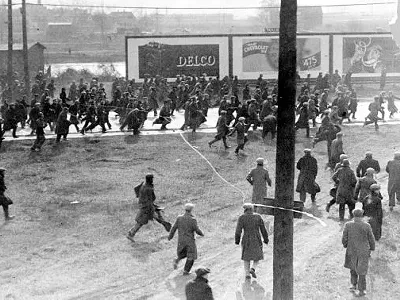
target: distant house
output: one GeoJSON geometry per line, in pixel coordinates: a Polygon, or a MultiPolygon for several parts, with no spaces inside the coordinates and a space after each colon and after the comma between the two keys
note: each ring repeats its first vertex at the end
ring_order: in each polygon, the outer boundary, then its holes
{"type": "MultiPolygon", "coordinates": [[[[28,54],[29,68],[31,77],[35,75],[39,71],[44,71],[44,66],[45,62],[44,55],[44,50],[46,47],[39,43],[33,44],[28,44],[28,54]]],[[[22,75],[24,71],[23,52],[23,48],[22,44],[13,44],[13,71],[18,73],[22,75]]],[[[8,58],[8,44],[0,44],[0,70],[7,70],[8,58]]]]}
{"type": "Polygon", "coordinates": [[[73,23],[69,22],[65,22],[61,23],[62,22],[58,23],[48,23],[46,34],[46,38],[51,41],[56,40],[64,40],[70,38],[74,31],[73,23]]]}

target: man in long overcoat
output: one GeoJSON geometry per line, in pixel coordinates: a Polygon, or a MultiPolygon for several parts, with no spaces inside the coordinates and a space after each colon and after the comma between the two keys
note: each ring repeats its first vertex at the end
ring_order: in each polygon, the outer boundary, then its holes
{"type": "Polygon", "coordinates": [[[196,278],[188,282],[185,287],[186,300],[212,300],[214,299],[211,287],[208,283],[208,275],[211,271],[207,268],[200,267],[195,270],[196,278]]]}
{"type": "Polygon", "coordinates": [[[350,217],[353,217],[352,212],[355,204],[353,199],[354,195],[354,189],[356,185],[357,181],[356,177],[354,173],[350,168],[349,160],[344,159],[342,163],[342,167],[340,168],[333,174],[332,179],[337,184],[336,201],[339,205],[339,217],[342,222],[344,220],[345,208],[346,203],[349,210],[350,217]]]}
{"type": "Polygon", "coordinates": [[[235,244],[239,245],[242,233],[243,230],[243,235],[241,243],[242,247],[242,254],[241,258],[244,262],[245,278],[250,280],[250,273],[253,278],[257,278],[255,270],[260,260],[264,260],[261,234],[266,245],[269,241],[268,234],[261,215],[254,213],[253,203],[246,203],[243,205],[244,213],[239,217],[235,233],[235,244]],[[252,267],[250,269],[250,262],[253,261],[252,267]]]}
{"type": "Polygon", "coordinates": [[[135,235],[143,225],[147,224],[149,220],[153,220],[154,219],[158,222],[163,225],[167,232],[169,232],[171,228],[171,224],[169,222],[165,221],[161,213],[161,210],[154,202],[156,198],[154,191],[153,178],[154,178],[153,174],[148,174],[145,178],[145,183],[135,187],[135,191],[136,195],[139,199],[140,210],[137,215],[135,219],[136,223],[129,231],[127,238],[132,241],[135,235]]]}
{"type": "Polygon", "coordinates": [[[178,231],[178,236],[177,257],[173,263],[174,269],[176,269],[180,260],[186,258],[183,275],[188,275],[194,263],[197,258],[197,250],[194,233],[196,233],[201,236],[205,236],[199,228],[196,220],[192,213],[194,206],[192,203],[186,203],[185,206],[185,213],[179,216],[172,227],[169,235],[168,240],[172,240],[177,229],[178,231]]]}
{"type": "Polygon", "coordinates": [[[252,203],[258,204],[263,202],[263,200],[267,195],[267,183],[270,187],[272,183],[268,171],[264,167],[264,159],[259,157],[256,161],[257,165],[256,168],[252,169],[247,176],[246,179],[253,187],[252,199],[252,203]]]}
{"type": "Polygon", "coordinates": [[[208,142],[209,147],[211,148],[212,144],[222,139],[225,149],[231,148],[227,144],[226,138],[229,132],[229,126],[227,125],[226,116],[227,112],[224,110],[220,112],[222,113],[218,119],[217,124],[217,134],[212,141],[208,142]]]}
{"type": "Polygon", "coordinates": [[[343,145],[343,139],[342,141],[343,134],[342,132],[338,132],[337,134],[336,132],[336,139],[335,139],[332,141],[330,154],[329,161],[331,169],[333,169],[335,166],[340,160],[340,155],[343,154],[344,154],[343,145]]]}
{"type": "Polygon", "coordinates": [[[353,212],[355,219],[346,223],[344,229],[342,239],[342,243],[346,251],[344,267],[350,269],[351,279],[351,284],[350,291],[356,291],[356,296],[364,296],[366,293],[366,277],[368,270],[369,260],[371,251],[375,251],[375,242],[372,230],[370,225],[362,220],[363,212],[362,208],[357,207],[353,212]]]}
{"type": "Polygon", "coordinates": [[[68,119],[67,115],[68,109],[67,107],[64,107],[61,112],[58,116],[56,124],[55,134],[57,135],[56,140],[56,142],[60,142],[61,137],[63,137],[63,140],[67,140],[67,136],[69,132],[69,127],[71,123],[68,119]]]}
{"type": "Polygon", "coordinates": [[[303,157],[298,160],[296,167],[300,172],[298,178],[297,184],[296,191],[300,193],[300,201],[305,202],[306,200],[306,193],[311,194],[311,198],[312,202],[315,202],[316,195],[318,191],[317,186],[315,180],[318,172],[318,168],[317,161],[311,154],[311,149],[304,149],[304,153],[305,153],[303,157]]]}
{"type": "Polygon", "coordinates": [[[399,204],[400,202],[400,152],[396,152],[393,160],[389,161],[386,167],[386,171],[389,175],[388,187],[389,201],[389,205],[390,211],[393,211],[393,209],[395,205],[395,196],[399,204]]]}

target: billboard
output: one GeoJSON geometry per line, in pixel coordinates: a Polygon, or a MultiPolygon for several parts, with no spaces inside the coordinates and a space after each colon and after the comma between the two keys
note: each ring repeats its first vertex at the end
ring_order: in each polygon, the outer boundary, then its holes
{"type": "MultiPolygon", "coordinates": [[[[259,74],[263,74],[265,78],[277,78],[279,63],[279,38],[274,36],[259,36],[253,37],[243,36],[233,37],[233,74],[245,79],[257,78],[259,74]]],[[[297,68],[299,72],[317,74],[322,71],[326,73],[329,69],[328,55],[329,53],[329,36],[307,36],[307,37],[297,37],[297,68]],[[327,44],[323,44],[326,38],[327,44]]]]}
{"type": "Polygon", "coordinates": [[[177,74],[195,74],[198,76],[205,73],[209,76],[219,76],[219,44],[189,45],[171,45],[151,42],[145,45],[139,46],[139,78],[144,78],[146,73],[152,77],[159,75],[166,78],[171,78],[176,77],[177,74]]]}
{"type": "Polygon", "coordinates": [[[152,77],[159,75],[172,80],[178,75],[200,75],[205,73],[208,76],[218,76],[221,78],[229,74],[229,59],[228,36],[164,36],[142,37],[126,37],[126,44],[127,78],[142,81],[147,75],[152,77]]]}
{"type": "Polygon", "coordinates": [[[372,35],[368,36],[351,36],[343,37],[343,51],[342,55],[343,72],[346,73],[350,71],[354,73],[381,73],[383,67],[386,67],[387,73],[400,73],[400,62],[397,55],[400,51],[395,42],[391,36],[375,36],[372,35]]]}

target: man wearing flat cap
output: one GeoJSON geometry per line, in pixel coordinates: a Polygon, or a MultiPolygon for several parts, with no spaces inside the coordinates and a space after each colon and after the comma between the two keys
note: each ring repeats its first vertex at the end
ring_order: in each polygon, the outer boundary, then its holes
{"type": "Polygon", "coordinates": [[[210,269],[202,267],[200,267],[195,270],[196,278],[192,280],[187,283],[185,288],[186,300],[214,300],[211,287],[208,283],[208,274],[210,273],[210,269]]]}
{"type": "Polygon", "coordinates": [[[381,199],[382,201],[382,196],[380,192],[380,185],[375,183],[370,186],[370,191],[369,195],[362,200],[363,208],[364,212],[364,216],[368,217],[368,222],[371,226],[376,242],[381,238],[382,230],[383,213],[381,199]]]}
{"type": "Polygon", "coordinates": [[[361,160],[356,169],[356,173],[357,177],[361,178],[362,177],[366,174],[366,170],[369,168],[373,168],[377,174],[378,173],[380,172],[380,166],[378,161],[372,158],[372,154],[373,155],[371,151],[367,151],[365,154],[365,159],[361,160]]]}
{"type": "Polygon", "coordinates": [[[237,135],[237,147],[235,150],[235,154],[237,155],[239,154],[239,150],[244,150],[245,143],[247,142],[247,137],[245,131],[245,118],[243,117],[239,117],[238,122],[234,127],[234,129],[227,135],[229,136],[233,135],[236,131],[237,135]]]}
{"type": "Polygon", "coordinates": [[[390,211],[393,211],[393,209],[395,205],[395,197],[400,205],[400,152],[396,152],[394,155],[394,159],[388,162],[386,167],[386,171],[389,175],[388,187],[389,201],[389,205],[390,211]]]}
{"type": "Polygon", "coordinates": [[[349,160],[344,159],[342,163],[342,167],[340,168],[333,174],[332,179],[337,185],[336,201],[339,205],[339,215],[340,221],[344,220],[345,209],[345,205],[347,204],[349,211],[350,218],[353,218],[352,211],[354,208],[354,191],[357,181],[356,177],[354,173],[351,169],[349,160]]]}
{"type": "Polygon", "coordinates": [[[9,215],[9,210],[8,206],[12,204],[13,204],[10,198],[9,198],[4,195],[5,191],[7,188],[4,180],[6,169],[2,167],[0,169],[0,204],[3,208],[5,219],[7,221],[11,220],[15,217],[9,215]]]}
{"type": "Polygon", "coordinates": [[[375,250],[375,242],[373,233],[370,225],[363,220],[363,215],[362,204],[358,203],[353,211],[354,216],[354,220],[347,222],[344,228],[342,238],[342,243],[346,250],[344,267],[350,269],[351,281],[350,291],[355,293],[356,296],[362,296],[366,295],[366,276],[368,271],[370,252],[375,250]]]}
{"type": "Polygon", "coordinates": [[[183,275],[188,275],[194,263],[197,258],[197,249],[195,241],[195,233],[201,236],[205,236],[199,228],[196,220],[192,213],[194,206],[192,203],[186,203],[185,206],[185,213],[179,216],[178,217],[171,229],[168,239],[169,240],[173,239],[175,233],[178,229],[178,235],[177,258],[173,262],[174,269],[177,269],[179,261],[186,258],[183,275]]]}
{"type": "Polygon", "coordinates": [[[237,224],[235,234],[235,244],[239,245],[243,231],[243,235],[241,243],[242,247],[242,254],[241,258],[244,262],[245,277],[247,280],[251,278],[250,274],[253,278],[257,278],[256,273],[256,269],[260,260],[263,260],[263,247],[261,238],[261,234],[265,245],[269,242],[268,234],[261,215],[254,213],[254,205],[250,203],[243,204],[244,212],[239,218],[237,224]],[[250,266],[251,261],[253,261],[253,265],[250,266]]]}
{"type": "Polygon", "coordinates": [[[267,197],[267,183],[270,187],[272,184],[268,171],[264,167],[264,159],[259,157],[256,161],[257,164],[256,168],[252,169],[247,176],[246,179],[253,187],[252,198],[252,203],[258,204],[263,203],[264,198],[267,197]]]}
{"type": "Polygon", "coordinates": [[[166,100],[164,100],[164,104],[161,109],[160,112],[159,119],[158,117],[155,121],[154,119],[153,125],[156,124],[160,124],[162,125],[160,129],[161,130],[167,130],[166,125],[170,124],[171,123],[170,106],[170,100],[168,99],[166,100]]]}
{"type": "Polygon", "coordinates": [[[300,201],[305,202],[306,200],[306,193],[311,194],[311,198],[312,202],[315,202],[316,195],[319,191],[319,187],[315,181],[318,171],[318,166],[317,161],[311,154],[311,149],[304,149],[304,156],[300,158],[297,163],[296,168],[300,171],[297,182],[296,191],[300,193],[300,201]]]}
{"type": "Polygon", "coordinates": [[[135,235],[143,225],[147,224],[149,220],[155,219],[158,223],[162,224],[167,232],[169,232],[171,228],[171,224],[164,220],[163,216],[161,213],[162,209],[158,205],[154,204],[156,197],[154,192],[154,188],[153,179],[154,178],[153,174],[147,174],[145,178],[145,183],[142,182],[141,184],[135,187],[135,191],[136,195],[139,199],[140,210],[135,218],[136,222],[135,226],[129,230],[127,238],[133,242],[134,242],[134,237],[135,235]]]}

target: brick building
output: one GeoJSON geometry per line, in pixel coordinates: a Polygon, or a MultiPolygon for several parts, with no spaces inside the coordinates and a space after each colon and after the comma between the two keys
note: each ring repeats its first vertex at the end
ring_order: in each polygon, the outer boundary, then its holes
{"type": "MultiPolygon", "coordinates": [[[[39,43],[33,44],[28,44],[28,55],[30,75],[33,76],[39,71],[44,71],[45,58],[44,57],[44,50],[46,47],[39,43]]],[[[22,44],[13,44],[13,71],[19,73],[22,77],[24,71],[23,52],[23,48],[22,44]]],[[[7,72],[8,54],[8,44],[0,44],[0,71],[7,72]]]]}

